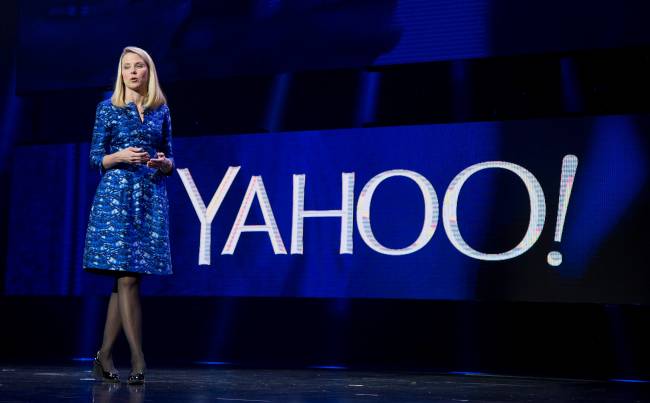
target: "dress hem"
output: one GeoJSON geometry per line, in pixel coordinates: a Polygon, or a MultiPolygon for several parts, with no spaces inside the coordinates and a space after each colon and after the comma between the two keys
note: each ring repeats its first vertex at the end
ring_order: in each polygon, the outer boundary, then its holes
{"type": "Polygon", "coordinates": [[[110,268],[96,268],[84,267],[83,270],[88,273],[104,275],[127,274],[152,275],[159,275],[163,276],[172,275],[172,272],[168,273],[146,272],[148,271],[139,272],[120,269],[110,268]]]}

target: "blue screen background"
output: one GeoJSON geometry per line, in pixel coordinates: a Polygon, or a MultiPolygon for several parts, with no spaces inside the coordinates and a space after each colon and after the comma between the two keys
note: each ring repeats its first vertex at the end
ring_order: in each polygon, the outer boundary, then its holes
{"type": "MultiPolygon", "coordinates": [[[[625,277],[611,259],[625,265],[645,264],[643,230],[627,234],[625,249],[607,250],[610,236],[616,236],[622,222],[647,201],[647,147],[641,128],[648,122],[646,117],[612,116],[606,117],[453,124],[176,138],[174,144],[177,168],[188,168],[207,206],[228,166],[242,166],[212,224],[211,266],[198,266],[199,221],[177,173],[167,180],[171,211],[171,239],[174,276],[166,277],[151,276],[143,284],[143,294],[157,295],[327,297],[473,300],[477,299],[645,301],[646,294],[634,287],[625,295],[603,282],[595,295],[593,275],[604,271],[635,284],[635,276],[625,277]],[[292,174],[306,174],[305,210],[341,209],[341,172],[355,172],[355,205],[362,187],[376,174],[393,169],[408,169],[422,174],[434,185],[441,209],[445,191],[455,175],[472,164],[496,160],[517,163],[532,172],[543,186],[547,207],[546,222],[541,238],[526,254],[501,262],[482,262],[459,253],[447,239],[440,217],[433,239],[421,250],[404,256],[385,256],[368,247],[358,233],[355,216],[354,254],[339,255],[340,218],[305,218],[304,255],[274,255],[267,233],[243,233],[233,255],[220,255],[252,175],[261,175],[287,252],[291,245],[292,174]],[[557,209],[562,157],[567,154],[577,155],[579,163],[561,243],[553,242],[557,209]],[[565,261],[556,268],[546,264],[546,254],[554,249],[562,252],[565,261]]],[[[88,143],[17,147],[12,166],[8,268],[6,274],[6,293],[16,295],[103,295],[111,287],[111,279],[82,272],[81,261],[88,211],[100,175],[88,167],[88,143]],[[31,162],[32,155],[38,155],[39,165],[31,162]]],[[[510,172],[495,169],[478,172],[465,183],[458,202],[459,227],[467,244],[483,252],[495,253],[509,250],[521,240],[528,224],[529,202],[522,180],[510,172]]],[[[414,182],[405,178],[391,178],[383,182],[374,194],[371,212],[373,231],[380,244],[398,249],[412,243],[420,232],[423,214],[422,196],[414,182]]],[[[246,224],[263,224],[259,203],[255,200],[246,224]]]]}

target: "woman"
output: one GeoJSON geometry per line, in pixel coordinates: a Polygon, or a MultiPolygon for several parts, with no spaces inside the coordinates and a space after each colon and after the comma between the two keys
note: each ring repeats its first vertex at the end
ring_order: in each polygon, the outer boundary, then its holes
{"type": "Polygon", "coordinates": [[[115,87],[111,99],[98,103],[90,154],[90,164],[100,170],[101,177],[91,209],[85,244],[83,266],[88,271],[115,276],[115,285],[109,301],[102,345],[94,361],[94,372],[109,381],[120,382],[112,358],[112,347],[119,333],[123,329],[130,347],[132,368],[128,384],[144,384],[145,362],[141,339],[141,311],[139,297],[139,289],[142,274],[168,275],[172,273],[168,229],[168,203],[164,179],[174,170],[171,140],[171,120],[165,97],[160,87],[154,63],[148,52],[136,47],[126,47],[120,56],[115,87]]]}

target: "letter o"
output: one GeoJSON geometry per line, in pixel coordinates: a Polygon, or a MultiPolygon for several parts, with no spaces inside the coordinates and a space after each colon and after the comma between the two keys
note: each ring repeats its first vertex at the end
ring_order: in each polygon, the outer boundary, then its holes
{"type": "Polygon", "coordinates": [[[365,243],[372,249],[380,253],[390,255],[404,255],[412,253],[420,249],[426,245],[434,234],[437,224],[439,212],[439,208],[438,199],[435,190],[429,181],[425,177],[414,171],[397,169],[382,172],[371,179],[368,182],[361,191],[357,205],[357,226],[360,234],[365,243]],[[389,248],[380,244],[375,237],[372,231],[370,219],[370,207],[373,194],[379,184],[386,179],[395,176],[401,176],[406,177],[414,181],[419,187],[423,195],[425,211],[423,222],[422,229],[417,239],[410,245],[404,248],[396,249],[389,248]]]}
{"type": "Polygon", "coordinates": [[[517,164],[500,161],[491,161],[473,165],[465,169],[454,178],[447,189],[443,202],[443,223],[445,231],[450,241],[458,251],[470,257],[481,260],[492,261],[498,261],[510,259],[523,254],[533,246],[540,236],[544,225],[546,210],[545,197],[541,186],[532,173],[517,164]],[[528,192],[531,210],[528,227],[524,237],[518,245],[506,252],[491,254],[479,252],[468,245],[463,239],[458,226],[457,213],[457,203],[461,188],[470,176],[482,170],[495,168],[504,169],[515,173],[524,183],[528,192]]]}

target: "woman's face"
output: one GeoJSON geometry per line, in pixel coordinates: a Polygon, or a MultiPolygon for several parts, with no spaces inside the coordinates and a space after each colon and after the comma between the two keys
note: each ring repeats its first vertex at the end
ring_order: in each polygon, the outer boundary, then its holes
{"type": "Polygon", "coordinates": [[[124,55],[122,59],[122,76],[126,87],[132,90],[137,91],[147,88],[148,82],[148,68],[144,60],[137,54],[129,52],[124,55]]]}

